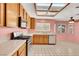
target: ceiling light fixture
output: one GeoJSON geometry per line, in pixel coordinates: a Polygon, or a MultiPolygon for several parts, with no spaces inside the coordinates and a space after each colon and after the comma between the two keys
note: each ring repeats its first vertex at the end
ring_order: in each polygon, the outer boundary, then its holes
{"type": "Polygon", "coordinates": [[[73,17],[70,17],[69,23],[74,23],[74,21],[73,17]]]}

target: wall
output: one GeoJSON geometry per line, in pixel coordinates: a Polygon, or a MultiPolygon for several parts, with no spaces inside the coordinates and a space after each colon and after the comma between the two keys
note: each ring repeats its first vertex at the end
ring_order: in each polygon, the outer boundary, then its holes
{"type": "Polygon", "coordinates": [[[68,22],[61,21],[57,21],[56,24],[65,24],[66,28],[65,30],[67,31],[64,33],[60,33],[62,34],[57,33],[57,40],[63,40],[73,42],[79,43],[79,22],[75,22],[74,25],[74,29],[73,34],[68,32],[68,22]]]}
{"type": "Polygon", "coordinates": [[[7,35],[11,33],[12,32],[18,31],[27,32],[27,29],[16,28],[12,28],[4,27],[0,27],[0,36],[7,35]]]}
{"type": "Polygon", "coordinates": [[[57,35],[56,39],[59,40],[67,40],[67,33],[68,35],[67,26],[67,22],[63,21],[56,21],[56,37],[57,35]],[[57,25],[60,24],[64,24],[65,26],[65,32],[63,33],[57,33],[57,25]]]}
{"type": "Polygon", "coordinates": [[[69,33],[68,34],[68,40],[75,42],[78,42],[79,44],[79,22],[75,22],[74,25],[74,33],[73,34],[69,33]]]}
{"type": "MultiPolygon", "coordinates": [[[[68,29],[68,23],[63,21],[59,21],[51,20],[47,20],[41,19],[43,20],[36,20],[36,22],[46,22],[51,24],[51,26],[50,24],[51,28],[50,32],[55,32],[56,30],[55,28],[54,30],[54,25],[57,24],[65,24],[66,26],[66,32],[64,33],[58,34],[57,32],[57,38],[56,36],[57,40],[65,40],[73,42],[79,42],[79,22],[75,22],[74,25],[74,33],[73,34],[69,33],[67,29],[68,29]]],[[[27,29],[15,28],[1,27],[0,28],[0,43],[2,39],[2,41],[4,41],[3,38],[5,39],[7,39],[3,37],[7,37],[8,40],[10,36],[7,36],[12,32],[18,31],[27,32],[29,30],[27,29]]],[[[35,32],[35,29],[33,29],[29,31],[35,32]]]]}
{"type": "MultiPolygon", "coordinates": [[[[50,23],[50,32],[55,32],[54,25],[56,24],[55,20],[51,19],[53,20],[47,19],[36,19],[35,22],[38,23],[50,23]]],[[[31,29],[30,31],[35,32],[35,29],[31,29]]]]}
{"type": "Polygon", "coordinates": [[[0,27],[0,43],[6,41],[10,39],[10,33],[11,33],[16,31],[27,32],[27,29],[15,28],[2,27],[0,27]]]}

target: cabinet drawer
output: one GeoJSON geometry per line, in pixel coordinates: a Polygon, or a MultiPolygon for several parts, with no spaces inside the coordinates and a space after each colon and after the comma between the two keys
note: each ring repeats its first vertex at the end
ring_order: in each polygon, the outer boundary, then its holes
{"type": "Polygon", "coordinates": [[[26,49],[23,49],[23,50],[19,56],[26,56],[26,49]]]}
{"type": "Polygon", "coordinates": [[[19,56],[25,48],[26,50],[26,43],[25,43],[19,48],[18,53],[19,56]]]}

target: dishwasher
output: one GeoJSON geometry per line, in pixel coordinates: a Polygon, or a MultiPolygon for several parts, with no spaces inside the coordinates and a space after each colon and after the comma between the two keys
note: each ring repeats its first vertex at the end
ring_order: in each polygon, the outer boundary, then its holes
{"type": "Polygon", "coordinates": [[[49,35],[48,42],[49,40],[48,44],[51,45],[56,45],[56,35],[49,35]]]}

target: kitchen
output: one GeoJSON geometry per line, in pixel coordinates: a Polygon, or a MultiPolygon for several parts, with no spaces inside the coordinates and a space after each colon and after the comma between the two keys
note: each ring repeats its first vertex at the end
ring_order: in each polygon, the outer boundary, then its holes
{"type": "Polygon", "coordinates": [[[76,8],[78,9],[79,4],[75,3],[59,3],[59,4],[55,6],[56,2],[55,4],[53,3],[48,3],[44,5],[45,4],[39,3],[0,3],[0,56],[44,56],[48,55],[46,56],[63,55],[79,55],[78,48],[79,39],[78,34],[79,30],[78,29],[78,24],[79,24],[78,20],[73,20],[74,18],[77,19],[79,18],[77,17],[75,18],[74,16],[72,19],[72,16],[77,13],[76,11],[79,11],[77,10],[75,11],[75,7],[76,8]],[[71,13],[67,13],[71,11],[71,10],[73,10],[73,15],[71,13]],[[69,23],[69,21],[73,21],[72,20],[75,22],[73,23],[69,23]],[[59,17],[57,18],[53,18],[54,16],[59,17]],[[69,7],[73,6],[72,9],[69,7]],[[68,20],[64,19],[67,17],[68,20]],[[55,7],[58,6],[60,7],[55,7]],[[76,47],[76,52],[75,50],[76,47]],[[65,51],[66,48],[66,53],[65,51]],[[35,16],[36,15],[38,16],[35,16]],[[56,52],[53,52],[54,51],[56,52]]]}

